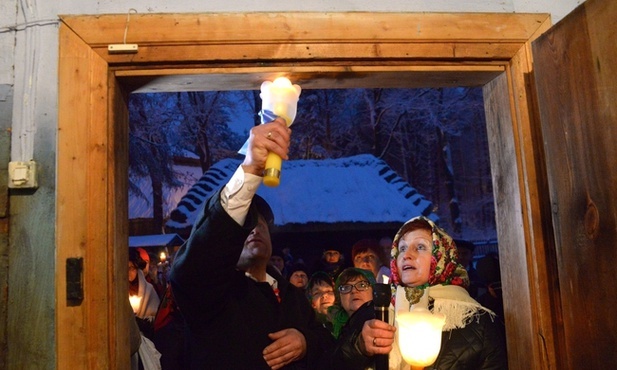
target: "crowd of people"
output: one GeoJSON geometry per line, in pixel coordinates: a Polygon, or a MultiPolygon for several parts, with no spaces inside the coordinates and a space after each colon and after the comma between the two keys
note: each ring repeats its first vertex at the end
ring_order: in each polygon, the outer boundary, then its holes
{"type": "Polygon", "coordinates": [[[206,201],[187,241],[177,252],[168,270],[151,273],[148,264],[151,256],[132,249],[129,258],[129,292],[131,303],[141,335],[152,343],[158,356],[139,360],[142,351],[136,352],[135,368],[190,369],[378,369],[385,365],[388,369],[402,369],[408,367],[403,360],[397,338],[396,315],[426,302],[428,309],[446,316],[440,353],[433,365],[426,369],[507,369],[503,306],[499,307],[500,288],[496,255],[482,262],[482,271],[488,280],[482,293],[491,295],[480,299],[479,294],[482,278],[474,276],[476,286],[469,283],[474,263],[460,259],[460,250],[450,236],[430,219],[420,216],[407,221],[392,239],[361,239],[351,247],[350,263],[338,248],[324,248],[321,258],[309,267],[302,259],[294,259],[289,248],[273,249],[270,232],[274,216],[267,202],[256,193],[261,182],[267,156],[271,151],[286,160],[289,146],[290,130],[280,118],[271,122],[257,126],[251,130],[246,157],[230,180],[206,201]],[[387,323],[375,315],[374,293],[378,285],[388,284],[392,292],[387,323]]]}

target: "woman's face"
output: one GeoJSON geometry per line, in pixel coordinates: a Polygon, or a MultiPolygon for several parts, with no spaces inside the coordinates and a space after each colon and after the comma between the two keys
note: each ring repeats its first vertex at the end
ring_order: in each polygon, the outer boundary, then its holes
{"type": "Polygon", "coordinates": [[[134,263],[129,261],[128,264],[128,276],[129,282],[133,282],[137,277],[137,268],[134,263]]]}
{"type": "Polygon", "coordinates": [[[323,257],[326,262],[332,264],[338,263],[340,259],[340,252],[339,252],[335,250],[328,250],[324,252],[323,257]]]}
{"type": "Polygon", "coordinates": [[[346,312],[350,316],[360,307],[365,303],[373,299],[373,289],[369,282],[362,276],[354,277],[340,286],[339,289],[341,305],[346,312]],[[347,289],[347,291],[351,285],[351,290],[346,293],[342,292],[340,288],[347,289]]]}
{"type": "Polygon", "coordinates": [[[430,274],[430,270],[432,254],[432,235],[430,231],[425,229],[417,229],[407,233],[399,240],[398,247],[399,252],[396,262],[398,271],[401,281],[405,286],[414,287],[420,286],[428,282],[430,274]]]}
{"type": "Polygon", "coordinates": [[[335,300],[335,296],[333,288],[329,285],[324,283],[325,284],[316,284],[312,287],[311,292],[311,303],[316,312],[326,315],[328,308],[334,304],[335,300]]]}
{"type": "Polygon", "coordinates": [[[366,270],[371,271],[375,277],[377,277],[379,269],[381,266],[381,262],[378,257],[374,252],[369,249],[369,250],[357,254],[354,259],[353,264],[354,262],[354,267],[366,270]]]}
{"type": "Polygon", "coordinates": [[[303,271],[295,271],[289,278],[290,283],[295,286],[302,289],[305,289],[308,283],[308,278],[307,274],[303,271]]]}

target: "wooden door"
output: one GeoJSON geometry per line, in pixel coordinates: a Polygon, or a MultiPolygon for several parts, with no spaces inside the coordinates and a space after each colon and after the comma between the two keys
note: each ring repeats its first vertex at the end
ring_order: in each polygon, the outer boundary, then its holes
{"type": "Polygon", "coordinates": [[[617,2],[610,0],[589,0],[532,43],[542,131],[544,139],[558,270],[557,277],[560,289],[565,361],[570,369],[596,369],[614,367],[617,362],[617,352],[613,349],[617,339],[617,315],[613,312],[617,304],[617,285],[615,281],[615,264],[617,257],[617,110],[617,2]]]}
{"type": "Polygon", "coordinates": [[[552,316],[553,281],[546,277],[552,263],[544,241],[551,240],[547,193],[536,113],[532,106],[533,90],[528,77],[533,73],[530,42],[550,27],[550,17],[545,14],[509,14],[369,13],[278,13],[138,14],[130,17],[129,41],[139,45],[138,53],[108,53],[108,45],[119,43],[126,29],[126,15],[61,16],[59,64],[56,251],[56,348],[58,369],[128,368],[128,327],[126,270],[128,249],[127,177],[128,144],[126,94],[136,91],[196,91],[212,89],[257,89],[261,82],[284,73],[305,88],[484,86],[491,137],[491,160],[494,179],[501,261],[504,301],[510,310],[506,315],[510,369],[556,368],[552,316]],[[66,260],[83,259],[83,303],[68,305],[66,260]]]}

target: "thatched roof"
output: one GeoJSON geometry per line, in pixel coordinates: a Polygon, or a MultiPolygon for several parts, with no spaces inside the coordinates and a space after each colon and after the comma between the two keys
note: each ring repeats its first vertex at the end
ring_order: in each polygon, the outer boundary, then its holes
{"type": "MultiPolygon", "coordinates": [[[[272,188],[261,185],[257,193],[268,201],[275,215],[275,227],[298,227],[303,225],[338,224],[342,223],[381,224],[402,223],[417,215],[425,215],[435,220],[439,219],[432,211],[432,204],[392,170],[385,162],[371,155],[364,154],[351,157],[329,160],[296,160],[284,161],[282,170],[281,185],[272,188]]],[[[180,201],[166,224],[166,232],[187,235],[204,201],[216,190],[225,184],[242,162],[236,159],[225,159],[212,166],[180,201]]]]}

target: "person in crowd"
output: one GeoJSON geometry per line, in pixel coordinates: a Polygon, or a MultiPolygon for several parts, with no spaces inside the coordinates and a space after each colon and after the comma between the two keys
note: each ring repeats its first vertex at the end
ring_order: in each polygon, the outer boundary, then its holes
{"type": "Polygon", "coordinates": [[[129,250],[128,274],[129,286],[129,299],[136,317],[137,322],[142,333],[149,339],[153,339],[153,322],[157,312],[160,302],[158,295],[152,285],[146,281],[143,270],[147,263],[141,257],[138,250],[131,248],[129,250]]]}
{"type": "Polygon", "coordinates": [[[386,266],[390,266],[391,257],[392,239],[392,238],[388,236],[383,236],[379,241],[379,245],[381,246],[383,253],[384,258],[384,263],[386,266]]]}
{"type": "Polygon", "coordinates": [[[345,259],[343,254],[338,250],[331,248],[332,249],[325,250],[319,260],[317,260],[312,270],[314,272],[319,271],[323,271],[329,274],[332,279],[335,280],[340,272],[345,268],[345,259]]]}
{"type": "Polygon", "coordinates": [[[505,324],[503,300],[501,285],[501,280],[499,260],[498,254],[494,252],[490,252],[477,261],[477,266],[478,276],[485,285],[486,289],[484,293],[480,295],[477,299],[479,303],[495,312],[505,332],[505,324]]]}
{"type": "Polygon", "coordinates": [[[390,269],[383,261],[387,259],[383,255],[383,250],[379,243],[379,241],[375,239],[361,239],[352,246],[352,260],[354,267],[371,271],[376,278],[376,283],[389,283],[390,273],[390,269]]]}
{"type": "Polygon", "coordinates": [[[308,283],[308,276],[307,269],[305,265],[300,263],[296,263],[291,267],[289,271],[289,275],[288,279],[291,284],[305,291],[307,287],[308,283]]]}
{"type": "Polygon", "coordinates": [[[328,316],[328,309],[335,303],[334,282],[328,274],[322,271],[318,271],[313,274],[309,280],[306,291],[307,297],[316,313],[318,320],[327,328],[329,332],[332,332],[332,323],[328,316]]]}
{"type": "Polygon", "coordinates": [[[157,258],[149,254],[144,248],[138,247],[136,249],[140,257],[145,263],[142,271],[147,282],[151,284],[154,288],[159,298],[160,299],[164,293],[164,287],[159,281],[156,273],[158,268],[156,262],[157,258]]]}
{"type": "MultiPolygon", "coordinates": [[[[299,263],[303,263],[302,259],[300,258],[296,261],[291,253],[291,249],[289,247],[285,247],[281,249],[281,254],[282,254],[285,266],[285,268],[288,272],[291,269],[294,264],[299,263]]],[[[289,275],[286,276],[289,277],[289,275]]]]}
{"type": "Polygon", "coordinates": [[[285,261],[284,257],[283,252],[277,249],[274,249],[270,258],[270,261],[271,265],[278,269],[279,273],[284,277],[287,277],[288,275],[287,267],[285,261]]]}
{"type": "MultiPolygon", "coordinates": [[[[492,312],[475,301],[465,289],[469,281],[466,270],[458,263],[456,246],[449,235],[431,220],[423,216],[419,216],[408,221],[399,230],[393,240],[391,274],[394,293],[394,316],[398,312],[407,311],[428,297],[428,308],[434,313],[444,314],[446,319],[443,330],[440,353],[430,369],[508,369],[505,340],[492,312]]],[[[399,343],[395,342],[390,358],[390,369],[408,369],[400,354],[399,343]]]]}
{"type": "Polygon", "coordinates": [[[222,369],[318,369],[317,362],[329,353],[333,338],[316,319],[303,291],[290,284],[269,263],[272,251],[269,228],[273,221],[272,211],[266,201],[256,194],[262,178],[268,153],[273,152],[286,159],[289,147],[290,131],[283,119],[278,118],[271,122],[253,127],[249,136],[247,153],[243,162],[226,185],[217,191],[206,201],[195,222],[187,243],[180,248],[173,263],[170,278],[173,294],[187,325],[187,339],[190,368],[197,369],[217,368],[222,369]]]}
{"type": "Polygon", "coordinates": [[[160,363],[163,370],[183,370],[189,368],[186,350],[185,335],[186,326],[185,321],[175,300],[170,284],[167,284],[165,292],[163,296],[154,321],[154,337],[153,341],[157,349],[161,353],[160,363]]]}
{"type": "Polygon", "coordinates": [[[135,315],[129,301],[127,299],[126,304],[127,309],[130,313],[129,332],[129,340],[130,352],[131,364],[130,366],[131,370],[139,370],[139,350],[141,343],[141,336],[139,327],[137,323],[135,315]]]}
{"type": "Polygon", "coordinates": [[[473,262],[474,258],[475,244],[469,241],[460,239],[455,239],[454,242],[456,246],[458,255],[458,263],[464,267],[467,272],[469,283],[467,289],[470,295],[475,299],[478,297],[482,284],[473,262]]]}
{"type": "Polygon", "coordinates": [[[375,368],[375,354],[386,354],[391,350],[394,339],[395,331],[394,327],[385,322],[375,319],[375,308],[373,304],[373,287],[375,283],[374,275],[369,270],[353,267],[349,267],[342,271],[337,279],[335,287],[336,300],[334,305],[329,309],[333,322],[333,334],[337,339],[332,355],[324,361],[323,368],[335,370],[359,370],[375,368]]]}

